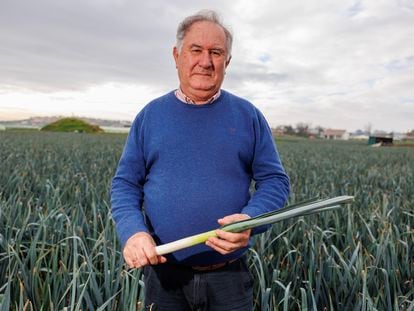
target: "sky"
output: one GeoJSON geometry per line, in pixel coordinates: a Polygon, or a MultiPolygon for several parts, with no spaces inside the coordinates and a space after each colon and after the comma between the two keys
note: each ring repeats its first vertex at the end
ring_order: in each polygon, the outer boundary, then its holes
{"type": "Polygon", "coordinates": [[[370,128],[388,131],[402,132],[414,130],[414,2],[410,0],[311,0],[256,0],[178,1],[94,0],[40,0],[34,1],[12,0],[0,0],[0,120],[24,119],[33,116],[70,115],[132,121],[137,113],[150,101],[178,87],[178,80],[172,53],[178,23],[185,17],[203,9],[215,9],[233,32],[234,40],[231,62],[227,70],[223,88],[250,101],[261,110],[272,127],[302,123],[329,128],[353,130],[370,128]]]}

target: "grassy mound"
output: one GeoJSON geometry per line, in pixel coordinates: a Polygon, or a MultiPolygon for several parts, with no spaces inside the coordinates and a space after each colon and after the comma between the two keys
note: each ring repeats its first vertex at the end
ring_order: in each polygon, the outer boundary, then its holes
{"type": "Polygon", "coordinates": [[[63,118],[45,126],[41,129],[42,131],[65,132],[71,132],[90,133],[94,133],[103,132],[103,130],[98,126],[90,124],[82,120],[75,118],[63,118]]]}

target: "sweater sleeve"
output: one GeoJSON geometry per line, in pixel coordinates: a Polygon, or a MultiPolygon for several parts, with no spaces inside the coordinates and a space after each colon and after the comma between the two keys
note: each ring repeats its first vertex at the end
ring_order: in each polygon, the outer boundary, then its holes
{"type": "MultiPolygon", "coordinates": [[[[247,205],[243,208],[242,212],[252,217],[282,208],[285,204],[288,198],[290,187],[289,179],[281,163],[273,137],[270,128],[263,115],[257,110],[257,117],[254,121],[254,131],[255,139],[254,154],[251,168],[253,179],[255,182],[255,192],[252,196],[247,205]]],[[[261,233],[268,229],[270,225],[254,228],[253,234],[261,233]]]]}
{"type": "Polygon", "coordinates": [[[123,246],[129,238],[137,232],[148,231],[144,221],[144,216],[142,212],[143,196],[143,188],[146,176],[146,169],[142,145],[142,127],[143,113],[140,113],[132,125],[121,157],[118,166],[116,173],[112,181],[111,198],[112,216],[115,222],[118,235],[123,246]]]}

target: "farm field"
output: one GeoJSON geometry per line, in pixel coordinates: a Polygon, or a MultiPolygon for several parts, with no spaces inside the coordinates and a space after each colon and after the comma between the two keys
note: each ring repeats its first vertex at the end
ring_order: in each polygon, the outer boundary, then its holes
{"type": "MultiPolygon", "coordinates": [[[[414,148],[372,148],[360,143],[279,139],[278,148],[285,167],[291,179],[292,189],[289,204],[316,197],[325,198],[341,195],[355,195],[355,202],[340,210],[312,216],[291,219],[280,223],[264,234],[255,237],[253,245],[248,254],[251,271],[255,279],[255,310],[414,310],[414,148]]],[[[143,292],[140,270],[127,270],[123,263],[120,247],[110,215],[109,188],[126,136],[119,134],[86,134],[4,131],[0,133],[0,310],[139,310],[143,292]]]]}

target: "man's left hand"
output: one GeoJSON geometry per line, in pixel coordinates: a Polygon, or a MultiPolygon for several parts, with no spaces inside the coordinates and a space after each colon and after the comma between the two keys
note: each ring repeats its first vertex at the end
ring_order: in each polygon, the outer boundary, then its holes
{"type": "MultiPolygon", "coordinates": [[[[249,242],[251,231],[250,229],[237,233],[228,232],[218,229],[216,231],[217,237],[212,237],[207,240],[206,245],[212,248],[218,252],[224,255],[228,254],[239,249],[247,246],[249,242]]],[[[218,220],[218,223],[222,226],[231,223],[251,218],[249,215],[243,214],[232,214],[218,220]]]]}

